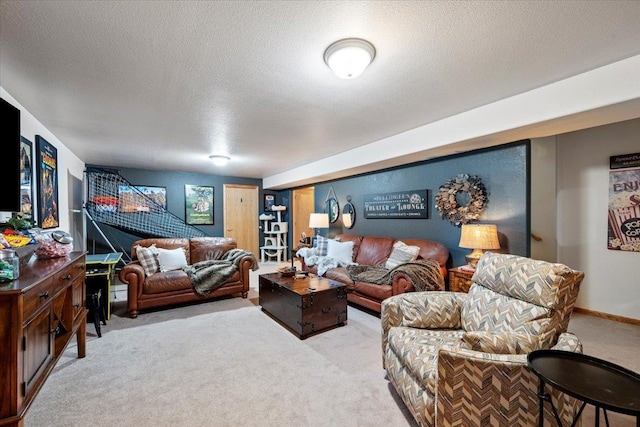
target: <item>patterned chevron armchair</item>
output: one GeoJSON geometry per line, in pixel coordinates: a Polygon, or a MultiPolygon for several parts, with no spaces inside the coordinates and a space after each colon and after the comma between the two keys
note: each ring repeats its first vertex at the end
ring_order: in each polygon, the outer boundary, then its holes
{"type": "MultiPolygon", "coordinates": [[[[480,259],[468,294],[448,292],[418,292],[394,296],[383,301],[381,314],[383,359],[388,378],[421,426],[536,426],[538,417],[537,378],[526,366],[526,355],[533,350],[550,348],[580,352],[583,348],[576,336],[566,331],[584,273],[564,266],[517,256],[487,252],[480,259]]],[[[568,426],[580,403],[553,389],[549,390],[561,418],[568,426]]],[[[548,403],[545,407],[545,420],[548,425],[555,425],[548,403]]]]}

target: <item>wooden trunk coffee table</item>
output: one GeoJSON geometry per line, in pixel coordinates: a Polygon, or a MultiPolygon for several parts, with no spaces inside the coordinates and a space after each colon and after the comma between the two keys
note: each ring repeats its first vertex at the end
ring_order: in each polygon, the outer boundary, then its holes
{"type": "Polygon", "coordinates": [[[336,326],[343,326],[347,320],[347,303],[346,286],[341,283],[324,278],[315,276],[298,279],[294,277],[283,277],[279,272],[259,275],[259,303],[264,311],[295,334],[301,339],[336,326]]]}

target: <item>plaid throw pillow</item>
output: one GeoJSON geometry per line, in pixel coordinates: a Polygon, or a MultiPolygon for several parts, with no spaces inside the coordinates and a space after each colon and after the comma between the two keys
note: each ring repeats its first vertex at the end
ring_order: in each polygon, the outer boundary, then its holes
{"type": "Polygon", "coordinates": [[[316,247],[316,251],[318,256],[327,256],[328,250],[328,239],[322,236],[317,235],[316,247]]]}
{"type": "Polygon", "coordinates": [[[136,251],[137,257],[139,261],[145,272],[145,276],[149,276],[161,270],[157,257],[159,251],[154,244],[148,247],[144,247],[139,245],[136,246],[136,251]]]}

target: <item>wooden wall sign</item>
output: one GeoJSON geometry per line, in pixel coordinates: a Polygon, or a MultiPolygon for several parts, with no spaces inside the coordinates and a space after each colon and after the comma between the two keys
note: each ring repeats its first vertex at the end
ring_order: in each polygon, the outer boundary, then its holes
{"type": "Polygon", "coordinates": [[[371,194],[364,196],[364,218],[377,219],[428,219],[427,200],[427,189],[387,193],[371,194]]]}

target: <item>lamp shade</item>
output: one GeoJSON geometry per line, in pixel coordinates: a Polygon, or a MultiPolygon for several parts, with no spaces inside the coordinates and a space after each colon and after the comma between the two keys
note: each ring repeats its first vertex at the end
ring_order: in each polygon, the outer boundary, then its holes
{"type": "Polygon", "coordinates": [[[350,38],[337,41],[330,45],[326,50],[324,56],[325,62],[332,71],[339,77],[345,79],[350,79],[359,76],[367,67],[375,57],[375,49],[372,44],[365,40],[354,38],[350,38]]]}
{"type": "Polygon", "coordinates": [[[497,226],[490,224],[463,224],[461,228],[461,234],[459,244],[459,246],[463,248],[480,249],[499,249],[500,245],[497,232],[497,226]]]}
{"type": "Polygon", "coordinates": [[[474,269],[486,249],[499,249],[500,247],[497,231],[497,226],[489,224],[463,224],[461,228],[461,235],[459,243],[459,247],[474,249],[471,253],[465,257],[469,265],[474,269]]]}
{"type": "Polygon", "coordinates": [[[309,228],[329,228],[329,218],[328,214],[324,213],[311,213],[309,220],[309,228]]]}

